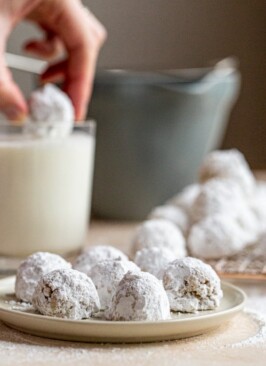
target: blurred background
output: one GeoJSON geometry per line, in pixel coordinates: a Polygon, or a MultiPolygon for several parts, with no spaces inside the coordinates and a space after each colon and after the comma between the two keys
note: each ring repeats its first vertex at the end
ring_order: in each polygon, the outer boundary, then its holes
{"type": "MultiPolygon", "coordinates": [[[[100,56],[99,67],[106,68],[168,69],[208,66],[210,61],[233,55],[239,59],[242,78],[242,87],[240,96],[231,116],[223,143],[224,148],[237,147],[244,153],[253,168],[266,168],[266,144],[264,138],[266,134],[266,105],[265,101],[266,91],[266,69],[265,65],[266,55],[266,0],[111,0],[87,0],[83,3],[99,18],[108,30],[108,40],[105,45],[100,56]]],[[[9,52],[20,54],[20,46],[23,40],[36,33],[36,29],[26,23],[18,26],[9,41],[8,48],[9,52]]],[[[25,73],[15,72],[15,77],[27,94],[32,87],[32,79],[25,73]]]]}

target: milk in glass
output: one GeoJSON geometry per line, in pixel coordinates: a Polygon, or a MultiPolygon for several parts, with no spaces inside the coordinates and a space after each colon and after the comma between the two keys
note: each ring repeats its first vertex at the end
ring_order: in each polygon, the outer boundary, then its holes
{"type": "Polygon", "coordinates": [[[87,230],[90,204],[94,154],[94,136],[79,131],[61,139],[39,138],[12,134],[0,136],[0,255],[25,256],[36,251],[48,251],[63,254],[77,250],[83,245],[87,230]]]}

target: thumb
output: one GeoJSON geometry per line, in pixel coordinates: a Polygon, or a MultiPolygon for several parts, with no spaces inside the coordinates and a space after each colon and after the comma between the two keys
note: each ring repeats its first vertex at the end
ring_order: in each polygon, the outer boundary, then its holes
{"type": "Polygon", "coordinates": [[[20,90],[13,80],[10,70],[6,67],[5,62],[3,58],[3,53],[0,56],[0,111],[6,115],[8,119],[15,121],[22,121],[26,117],[27,111],[27,104],[20,90]]]}

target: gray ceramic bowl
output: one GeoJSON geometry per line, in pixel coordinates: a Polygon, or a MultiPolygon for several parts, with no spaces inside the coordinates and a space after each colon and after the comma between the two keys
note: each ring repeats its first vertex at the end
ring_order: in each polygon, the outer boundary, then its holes
{"type": "Polygon", "coordinates": [[[224,134],[229,114],[238,94],[240,79],[238,72],[233,69],[203,69],[193,73],[139,73],[127,71],[100,71],[96,77],[93,96],[88,115],[97,121],[97,139],[93,201],[93,211],[95,215],[105,218],[116,219],[143,219],[153,207],[162,203],[181,189],[195,180],[198,167],[204,156],[210,150],[218,147],[224,134]]]}

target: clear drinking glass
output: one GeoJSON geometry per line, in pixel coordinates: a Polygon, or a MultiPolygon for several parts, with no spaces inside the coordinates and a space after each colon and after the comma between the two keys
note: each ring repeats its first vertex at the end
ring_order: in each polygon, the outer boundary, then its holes
{"type": "Polygon", "coordinates": [[[73,132],[69,136],[62,138],[38,138],[25,134],[20,126],[13,126],[7,123],[0,123],[0,257],[1,255],[0,266],[3,270],[3,256],[18,257],[24,257],[36,251],[48,251],[60,254],[75,252],[83,246],[86,237],[91,203],[91,195],[93,175],[95,140],[95,121],[87,121],[81,124],[75,125],[73,132]]]}

